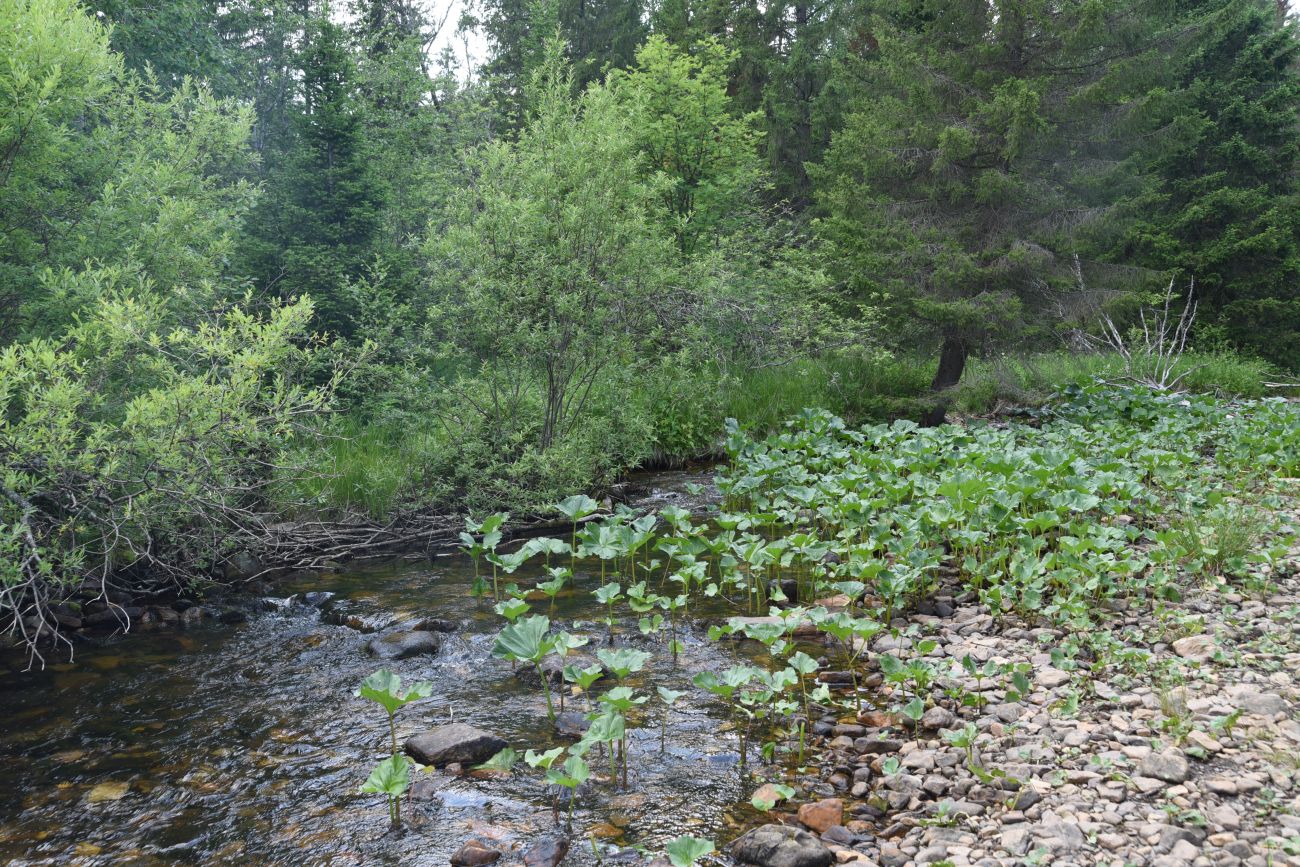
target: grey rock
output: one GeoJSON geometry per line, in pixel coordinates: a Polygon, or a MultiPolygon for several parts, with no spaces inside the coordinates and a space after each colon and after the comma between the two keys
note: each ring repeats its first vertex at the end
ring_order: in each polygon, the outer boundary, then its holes
{"type": "Polygon", "coordinates": [[[813,835],[801,829],[773,824],[768,824],[754,829],[732,842],[729,847],[732,857],[739,862],[764,867],[829,867],[835,860],[834,854],[813,835]]]}
{"type": "Polygon", "coordinates": [[[1203,662],[1210,660],[1215,652],[1215,641],[1213,636],[1200,634],[1179,638],[1173,642],[1172,648],[1177,655],[1190,661],[1203,662]]]}
{"type": "Polygon", "coordinates": [[[999,720],[1004,723],[1011,723],[1017,721],[1024,710],[1019,703],[999,703],[989,706],[988,711],[999,720]]]}
{"type": "Polygon", "coordinates": [[[391,633],[368,641],[367,648],[371,654],[380,658],[389,660],[404,659],[415,656],[438,653],[442,643],[441,636],[435,633],[423,631],[406,631],[391,633]]]}
{"type": "Polygon", "coordinates": [[[893,739],[884,739],[872,737],[861,737],[854,740],[854,748],[861,754],[886,754],[899,752],[904,745],[902,741],[893,739]]]}
{"type": "Polygon", "coordinates": [[[1014,827],[1001,832],[1000,844],[1005,851],[1015,856],[1023,856],[1029,851],[1030,841],[1030,834],[1027,828],[1014,827]]]}
{"type": "Polygon", "coordinates": [[[572,711],[566,711],[557,715],[554,723],[556,731],[559,735],[566,737],[582,738],[590,726],[590,722],[584,713],[572,711]]]}
{"type": "Polygon", "coordinates": [[[941,706],[936,706],[926,711],[919,722],[922,728],[933,730],[944,729],[952,726],[955,722],[955,717],[952,712],[941,706]]]}
{"type": "Polygon", "coordinates": [[[1142,760],[1140,767],[1140,771],[1143,776],[1150,777],[1170,783],[1181,783],[1187,780],[1190,774],[1190,767],[1186,758],[1178,751],[1171,750],[1160,753],[1151,753],[1142,760]]]}
{"type": "Polygon", "coordinates": [[[1246,711],[1252,714],[1270,718],[1282,713],[1287,713],[1289,709],[1287,703],[1280,695],[1273,693],[1244,693],[1238,696],[1239,705],[1246,711]]]}
{"type": "Polygon", "coordinates": [[[1084,846],[1086,839],[1078,824],[1071,822],[1049,822],[1045,821],[1034,828],[1032,834],[1054,853],[1074,853],[1084,846]]]}
{"type": "Polygon", "coordinates": [[[1169,825],[1161,827],[1157,849],[1162,852],[1169,852],[1180,842],[1184,841],[1194,846],[1198,846],[1204,841],[1206,834],[1205,830],[1169,825]]]}
{"type": "Polygon", "coordinates": [[[500,737],[464,723],[455,723],[435,728],[409,738],[405,743],[405,751],[422,764],[441,768],[451,763],[478,764],[485,761],[507,746],[506,741],[500,737]]]}

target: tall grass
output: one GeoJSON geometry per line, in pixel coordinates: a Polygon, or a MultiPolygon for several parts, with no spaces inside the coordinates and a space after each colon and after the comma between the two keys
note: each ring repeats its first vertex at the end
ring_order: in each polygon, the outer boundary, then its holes
{"type": "Polygon", "coordinates": [[[315,473],[282,483],[280,494],[284,500],[328,515],[363,514],[378,520],[394,514],[401,506],[430,494],[422,470],[441,446],[431,434],[407,429],[401,430],[382,424],[367,424],[354,419],[345,419],[326,438],[322,447],[313,454],[317,469],[315,473]]]}
{"type": "MultiPolygon", "coordinates": [[[[1044,404],[1060,389],[1071,384],[1105,381],[1121,385],[1126,384],[1123,360],[1115,353],[1074,353],[1056,352],[971,360],[958,390],[955,405],[959,411],[979,414],[991,412],[1002,406],[1034,406],[1044,404]]],[[[1259,398],[1269,392],[1264,384],[1274,373],[1271,365],[1259,359],[1220,352],[1208,353],[1188,352],[1181,357],[1174,372],[1182,377],[1178,386],[1189,391],[1215,394],[1222,397],[1259,398]]]]}
{"type": "Polygon", "coordinates": [[[811,407],[828,409],[851,423],[880,422],[919,415],[934,373],[934,361],[866,354],[843,354],[826,358],[799,360],[780,366],[748,370],[736,375],[727,383],[724,404],[726,416],[735,418],[749,430],[759,433],[776,430],[802,410],[811,407]]]}

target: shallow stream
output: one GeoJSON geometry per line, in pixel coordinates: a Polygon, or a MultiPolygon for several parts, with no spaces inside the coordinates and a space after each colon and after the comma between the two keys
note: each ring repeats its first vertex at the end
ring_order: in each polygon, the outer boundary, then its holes
{"type": "MultiPolygon", "coordinates": [[[[375,864],[442,864],[471,835],[487,841],[516,861],[521,850],[556,829],[549,798],[538,773],[521,764],[508,779],[476,779],[423,771],[404,834],[387,833],[384,799],[356,791],[370,769],[388,750],[387,722],[379,707],[352,695],[361,679],[383,665],[410,681],[431,681],[433,696],[399,712],[399,738],[454,719],[496,732],[520,752],[566,743],[551,732],[542,690],[514,677],[510,663],[491,657],[491,646],[503,621],[469,593],[475,569],[466,558],[445,555],[431,561],[304,577],[276,586],[282,605],[266,599],[242,624],[203,626],[189,631],[126,636],[78,649],[75,661],[24,674],[17,658],[0,666],[0,859],[16,864],[375,864]],[[458,624],[437,655],[381,664],[364,649],[370,635],[325,621],[318,607],[301,602],[307,592],[330,592],[352,609],[400,619],[444,618],[458,624]]],[[[607,846],[643,846],[655,851],[682,833],[728,840],[754,815],[745,802],[752,786],[738,768],[737,740],[725,722],[725,710],[688,682],[700,669],[724,669],[749,648],[706,640],[704,625],[732,610],[698,611],[682,636],[686,651],[675,666],[661,637],[643,638],[630,618],[617,623],[615,643],[655,652],[647,670],[628,679],[643,695],[659,684],[688,693],[665,719],[657,699],[632,716],[631,776],[627,790],[596,784],[578,800],[568,865],[595,862],[588,836],[607,846]]],[[[600,578],[580,563],[576,590],[563,592],[549,612],[557,627],[592,636],[587,653],[609,641],[591,592],[600,578]]],[[[539,563],[513,577],[522,585],[540,575],[539,563]]],[[[673,502],[682,494],[661,488],[649,497],[673,502]]]]}

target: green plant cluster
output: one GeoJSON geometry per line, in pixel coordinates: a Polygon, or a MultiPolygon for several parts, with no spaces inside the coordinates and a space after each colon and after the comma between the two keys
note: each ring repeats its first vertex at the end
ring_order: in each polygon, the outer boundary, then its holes
{"type": "MultiPolygon", "coordinates": [[[[588,702],[593,731],[569,752],[570,762],[602,744],[610,758],[609,784],[627,786],[627,714],[650,700],[623,681],[648,666],[653,655],[618,644],[630,621],[638,634],[659,638],[672,665],[682,650],[680,621],[705,606],[737,612],[709,628],[709,638],[743,637],[763,644],[768,665],[744,663],[696,674],[694,685],[720,702],[736,734],[742,767],[756,753],[771,762],[781,749],[802,763],[813,705],[863,712],[862,674],[878,670],[900,719],[916,726],[932,706],[982,706],[988,686],[1014,700],[1033,691],[1028,663],[963,660],[953,672],[927,657],[937,644],[900,617],[944,585],[974,592],[996,617],[1064,627],[1077,639],[1051,651],[1066,670],[1144,664],[1115,652],[1100,616],[1117,597],[1158,606],[1193,579],[1250,590],[1276,566],[1295,530],[1267,516],[1274,482],[1300,473],[1300,409],[1280,399],[1229,403],[1207,396],[1171,396],[1136,390],[1074,388],[1030,423],[925,429],[906,421],[854,429],[826,411],[806,411],[779,434],[755,441],[733,426],[727,443],[731,464],[717,479],[725,502],[702,520],[672,506],[642,517],[623,510],[597,518],[595,501],[575,496],[556,507],[575,524],[571,540],[535,540],[496,560],[513,573],[533,556],[569,553],[570,567],[549,567],[550,579],[536,585],[548,598],[589,574],[594,602],[605,611],[611,647],[599,650],[600,666],[563,666],[563,678],[588,697],[606,675],[618,684],[588,702]],[[828,654],[843,676],[827,678],[820,662],[803,649],[811,632],[839,651],[828,654]],[[910,652],[872,652],[874,640],[886,634],[903,639],[910,652]],[[976,683],[972,692],[950,677],[963,672],[976,683]]],[[[496,589],[498,613],[510,621],[497,639],[498,656],[538,667],[551,714],[555,713],[541,663],[549,655],[565,656],[588,638],[552,631],[548,616],[530,613],[529,590],[512,585],[496,589]]],[[[983,780],[1000,774],[979,764],[974,731],[969,727],[944,733],[983,780]]],[[[472,555],[497,546],[504,516],[495,516],[481,536],[467,532],[464,545],[472,555]]],[[[662,724],[680,693],[660,688],[662,724]]],[[[1080,694],[1074,689],[1059,709],[1070,714],[1080,694]]]]}

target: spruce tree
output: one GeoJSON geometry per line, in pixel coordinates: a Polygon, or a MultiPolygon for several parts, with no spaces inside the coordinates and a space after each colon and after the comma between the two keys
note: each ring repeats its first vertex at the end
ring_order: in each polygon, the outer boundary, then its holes
{"type": "Polygon", "coordinates": [[[363,102],[356,96],[356,61],[343,28],[322,16],[310,21],[305,45],[299,55],[301,114],[296,118],[290,143],[282,154],[273,154],[264,194],[249,222],[249,237],[245,245],[251,271],[261,286],[283,297],[311,294],[323,325],[334,333],[350,334],[353,312],[345,288],[364,273],[372,254],[372,243],[383,202],[370,163],[370,146],[364,134],[363,102]]]}
{"type": "Polygon", "coordinates": [[[1281,21],[1272,0],[1197,0],[1180,4],[1176,21],[1185,37],[1168,61],[1175,66],[1176,90],[1147,117],[1152,145],[1136,155],[1132,172],[1146,174],[1151,180],[1126,203],[1133,220],[1112,254],[1118,260],[1178,275],[1182,284],[1195,283],[1203,339],[1214,335],[1287,366],[1300,363],[1300,201],[1297,197],[1300,139],[1297,135],[1297,113],[1300,109],[1300,48],[1295,23],[1281,21]],[[1155,135],[1158,130],[1175,130],[1173,135],[1155,135]]]}
{"type": "MultiPolygon", "coordinates": [[[[1013,336],[1022,346],[1046,334],[1070,305],[1081,235],[1088,220],[1097,220],[1114,194],[1112,171],[1126,153],[1132,132],[1124,118],[1159,81],[1156,64],[1143,62],[1144,53],[1162,50],[1148,10],[1121,0],[1009,0],[993,4],[960,0],[881,0],[867,21],[858,66],[850,71],[856,97],[816,176],[823,213],[818,229],[828,245],[828,261],[843,282],[864,297],[881,297],[894,312],[901,342],[933,341],[941,347],[933,388],[940,393],[958,383],[969,355],[1013,336]]],[[[941,400],[929,421],[943,419],[941,400]]]]}

